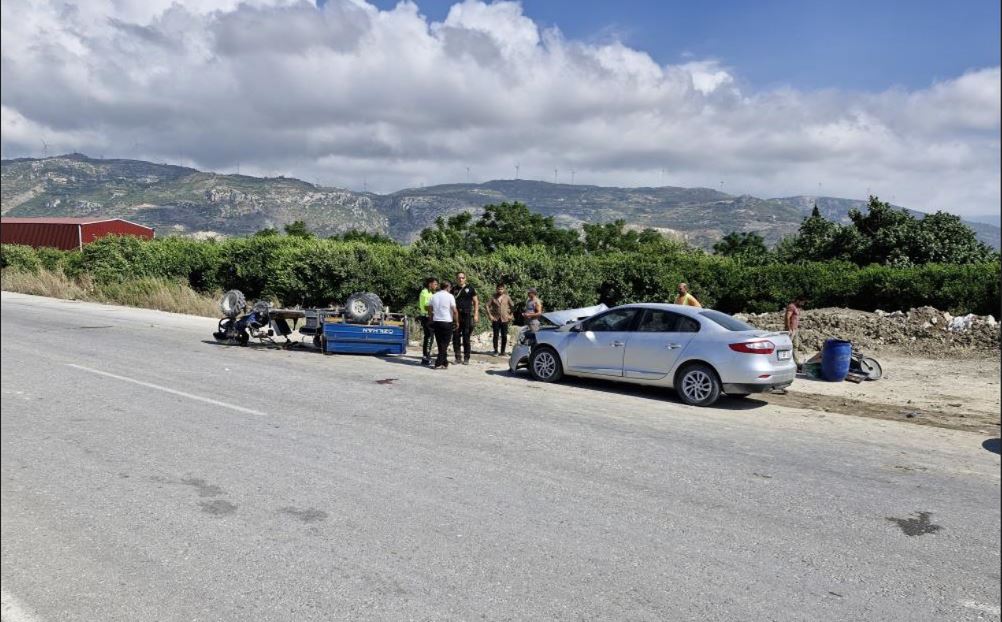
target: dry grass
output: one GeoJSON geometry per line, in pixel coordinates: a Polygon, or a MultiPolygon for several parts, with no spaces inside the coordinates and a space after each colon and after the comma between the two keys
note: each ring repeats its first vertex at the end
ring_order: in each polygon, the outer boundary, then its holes
{"type": "Polygon", "coordinates": [[[7,291],[65,299],[90,301],[211,317],[219,317],[218,296],[201,294],[185,284],[150,278],[142,278],[121,283],[95,284],[88,276],[73,280],[62,273],[43,270],[34,273],[7,269],[0,272],[0,288],[7,291]]]}

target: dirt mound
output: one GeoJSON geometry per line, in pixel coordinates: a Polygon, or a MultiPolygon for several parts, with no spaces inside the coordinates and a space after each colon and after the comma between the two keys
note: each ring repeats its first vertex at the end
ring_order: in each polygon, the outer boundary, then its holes
{"type": "MultiPolygon", "coordinates": [[[[955,316],[930,307],[922,307],[904,312],[887,313],[879,310],[873,313],[841,308],[808,309],[801,314],[800,329],[803,350],[810,352],[819,351],[827,338],[838,338],[851,341],[866,351],[895,350],[921,356],[940,356],[947,350],[952,354],[972,354],[999,353],[1000,341],[1000,326],[993,316],[955,316]]],[[[736,316],[762,329],[783,330],[783,312],[769,313],[740,315],[736,316]]]]}

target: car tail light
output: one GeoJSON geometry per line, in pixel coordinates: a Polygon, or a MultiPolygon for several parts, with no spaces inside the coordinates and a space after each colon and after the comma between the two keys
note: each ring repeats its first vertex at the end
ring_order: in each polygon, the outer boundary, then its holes
{"type": "Polygon", "coordinates": [[[776,347],[773,342],[766,340],[760,340],[729,344],[730,349],[739,352],[753,354],[771,354],[775,351],[776,347]]]}

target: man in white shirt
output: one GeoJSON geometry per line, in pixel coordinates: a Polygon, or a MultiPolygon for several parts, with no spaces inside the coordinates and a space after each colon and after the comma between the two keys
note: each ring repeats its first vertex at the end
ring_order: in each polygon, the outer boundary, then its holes
{"type": "Polygon", "coordinates": [[[452,287],[450,281],[443,281],[439,290],[432,297],[427,309],[435,335],[438,350],[434,369],[448,369],[447,351],[452,335],[458,324],[458,315],[455,298],[451,292],[452,287]]]}

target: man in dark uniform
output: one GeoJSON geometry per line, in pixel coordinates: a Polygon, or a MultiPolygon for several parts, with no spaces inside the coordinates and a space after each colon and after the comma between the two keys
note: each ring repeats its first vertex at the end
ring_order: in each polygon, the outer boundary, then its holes
{"type": "Polygon", "coordinates": [[[453,335],[453,348],[456,363],[468,364],[471,352],[471,334],[474,327],[479,322],[479,301],[475,288],[467,282],[466,273],[460,272],[457,275],[457,282],[453,290],[458,312],[458,328],[453,335]],[[462,342],[462,353],[460,348],[462,342]]]}

